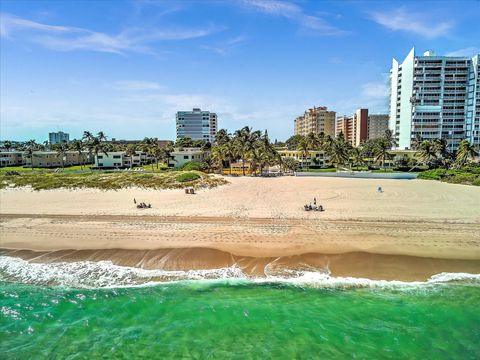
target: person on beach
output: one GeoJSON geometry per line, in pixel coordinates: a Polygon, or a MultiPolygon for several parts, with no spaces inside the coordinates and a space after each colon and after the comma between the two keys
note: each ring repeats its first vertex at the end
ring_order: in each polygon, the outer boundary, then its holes
{"type": "Polygon", "coordinates": [[[316,202],[316,197],[314,197],[314,205],[318,204],[316,202]]]}
{"type": "Polygon", "coordinates": [[[134,199],[134,204],[137,204],[135,197],[134,199]]]}

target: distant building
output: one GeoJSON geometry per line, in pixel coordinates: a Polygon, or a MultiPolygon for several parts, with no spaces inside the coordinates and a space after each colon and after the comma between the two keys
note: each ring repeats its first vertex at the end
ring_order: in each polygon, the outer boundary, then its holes
{"type": "Polygon", "coordinates": [[[202,140],[212,142],[213,144],[217,130],[217,117],[216,113],[202,110],[198,108],[195,108],[191,111],[178,111],[176,115],[176,135],[177,139],[186,138],[190,138],[193,140],[202,140]]]}
{"type": "Polygon", "coordinates": [[[338,137],[342,132],[346,142],[350,143],[353,146],[358,146],[367,140],[383,136],[388,128],[388,115],[368,115],[368,109],[359,109],[351,116],[346,115],[337,117],[335,128],[335,136],[338,137]]]}
{"type": "Polygon", "coordinates": [[[373,114],[368,116],[368,124],[367,139],[372,139],[381,137],[385,136],[385,132],[388,130],[389,116],[382,114],[373,114]]]}
{"type": "Polygon", "coordinates": [[[53,132],[49,133],[49,141],[50,145],[56,144],[67,143],[69,142],[69,134],[61,131],[57,132],[53,132]]]}
{"type": "Polygon", "coordinates": [[[294,120],[294,134],[297,135],[307,136],[309,133],[329,135],[333,137],[335,133],[335,117],[336,113],[333,111],[328,111],[327,107],[314,107],[309,109],[302,115],[298,117],[294,120]]]}
{"type": "Polygon", "coordinates": [[[402,63],[393,58],[390,74],[390,113],[389,128],[393,131],[399,149],[410,149],[413,139],[419,136],[423,139],[446,139],[449,149],[456,150],[461,140],[468,139],[472,144],[480,145],[480,53],[473,57],[449,56],[438,56],[432,51],[427,51],[421,56],[415,54],[413,47],[402,63]]]}
{"type": "MultiPolygon", "coordinates": [[[[120,145],[131,145],[129,144],[135,145],[143,144],[144,140],[129,140],[121,139],[111,138],[110,142],[113,144],[120,145]]],[[[168,140],[157,140],[157,145],[162,148],[166,147],[169,143],[172,143],[172,141],[168,140]]]]}
{"type": "Polygon", "coordinates": [[[0,167],[13,166],[19,166],[24,164],[23,155],[22,157],[23,152],[13,151],[0,151],[0,167]]]}

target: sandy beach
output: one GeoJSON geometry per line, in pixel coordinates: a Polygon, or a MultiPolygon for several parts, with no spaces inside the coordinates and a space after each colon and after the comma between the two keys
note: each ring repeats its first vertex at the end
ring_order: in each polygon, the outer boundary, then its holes
{"type": "MultiPolygon", "coordinates": [[[[12,250],[22,249],[47,252],[63,250],[93,251],[119,249],[133,251],[149,251],[165,249],[212,249],[239,257],[268,258],[303,256],[309,254],[335,255],[354,252],[381,255],[418,257],[436,259],[468,260],[480,271],[480,191],[478,187],[447,184],[438,182],[417,180],[383,180],[307,177],[258,178],[229,178],[230,184],[209,190],[200,190],[194,195],[187,195],[181,190],[156,191],[137,189],[104,192],[95,190],[57,190],[36,192],[25,189],[2,190],[0,194],[0,214],[1,248],[12,250]],[[327,210],[321,213],[303,211],[303,204],[312,202],[314,197],[327,210]],[[152,203],[153,209],[138,210],[134,204],[134,200],[152,203]],[[384,193],[377,193],[376,186],[382,186],[384,193]]],[[[210,256],[203,266],[215,265],[215,256],[210,256]]],[[[137,266],[152,266],[152,261],[142,263],[137,261],[137,266]]],[[[123,254],[117,262],[130,264],[123,254]]],[[[190,254],[187,263],[192,264],[195,257],[190,254]]]]}

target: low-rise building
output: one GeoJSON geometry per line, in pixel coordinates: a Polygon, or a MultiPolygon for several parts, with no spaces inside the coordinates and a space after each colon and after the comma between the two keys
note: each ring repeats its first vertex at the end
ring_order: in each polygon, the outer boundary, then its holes
{"type": "Polygon", "coordinates": [[[194,162],[201,162],[206,158],[207,153],[200,148],[176,148],[171,154],[171,159],[169,160],[168,167],[173,168],[177,168],[182,167],[185,163],[193,161],[194,162]]]}
{"type": "Polygon", "coordinates": [[[307,168],[311,166],[316,166],[323,167],[327,166],[327,160],[324,151],[317,151],[309,150],[308,153],[303,153],[299,150],[277,150],[282,159],[287,158],[292,158],[298,161],[301,168],[307,168]]]}
{"type": "Polygon", "coordinates": [[[95,156],[94,169],[115,169],[136,167],[151,163],[155,160],[144,152],[140,151],[136,151],[134,155],[131,156],[127,155],[125,151],[111,151],[104,153],[100,153],[95,156]]]}
{"type": "Polygon", "coordinates": [[[20,166],[24,164],[23,155],[22,157],[23,152],[13,151],[1,151],[0,154],[0,167],[15,166],[20,166]]]}
{"type": "Polygon", "coordinates": [[[31,157],[24,153],[23,156],[25,167],[44,168],[51,168],[66,167],[70,166],[92,164],[92,156],[87,152],[83,152],[80,154],[76,151],[67,151],[63,156],[55,151],[34,151],[31,157]]]}

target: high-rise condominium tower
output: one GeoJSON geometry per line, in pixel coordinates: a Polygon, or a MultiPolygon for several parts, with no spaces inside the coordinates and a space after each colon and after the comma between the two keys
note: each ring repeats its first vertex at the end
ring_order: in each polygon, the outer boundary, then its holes
{"type": "Polygon", "coordinates": [[[294,120],[294,134],[297,135],[307,136],[310,133],[319,134],[323,132],[325,136],[327,135],[334,136],[335,130],[335,117],[336,113],[333,111],[328,111],[326,107],[314,107],[309,109],[302,115],[298,117],[294,120]]]}
{"type": "Polygon", "coordinates": [[[199,108],[195,108],[191,111],[179,111],[176,115],[176,131],[177,139],[182,138],[190,138],[193,140],[201,140],[208,141],[213,143],[215,139],[215,135],[217,131],[217,114],[207,111],[203,111],[199,108]]]}
{"type": "Polygon", "coordinates": [[[61,131],[57,132],[55,132],[49,133],[49,142],[51,145],[55,144],[68,143],[69,141],[69,134],[61,131]]]}
{"type": "Polygon", "coordinates": [[[466,57],[436,56],[432,51],[427,51],[421,56],[416,56],[413,48],[401,64],[397,60],[393,59],[390,77],[391,82],[390,101],[390,115],[389,128],[393,131],[397,141],[397,147],[401,149],[411,148],[412,140],[418,135],[423,139],[446,139],[450,150],[456,150],[460,141],[467,138],[472,144],[480,144],[480,97],[479,58],[478,54],[472,58],[466,57]]]}

